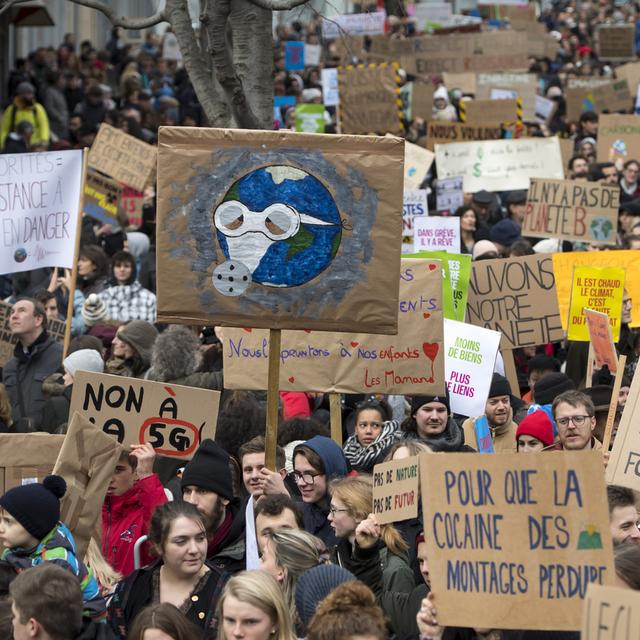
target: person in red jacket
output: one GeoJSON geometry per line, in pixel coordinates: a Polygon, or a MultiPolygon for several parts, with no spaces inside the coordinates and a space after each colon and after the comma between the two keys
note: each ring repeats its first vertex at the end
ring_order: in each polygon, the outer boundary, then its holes
{"type": "MultiPolygon", "coordinates": [[[[157,475],[153,471],[153,464],[156,456],[155,451],[149,443],[131,445],[131,452],[123,452],[116,467],[115,472],[108,487],[102,510],[102,553],[109,564],[124,576],[134,570],[134,545],[139,538],[147,534],[151,515],[157,506],[165,503],[167,499],[164,489],[157,475]]],[[[141,548],[141,562],[143,566],[152,561],[147,542],[141,548]]]]}

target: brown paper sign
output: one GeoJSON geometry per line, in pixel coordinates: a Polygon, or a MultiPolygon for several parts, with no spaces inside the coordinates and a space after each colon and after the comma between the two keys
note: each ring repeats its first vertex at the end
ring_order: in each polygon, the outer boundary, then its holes
{"type": "Polygon", "coordinates": [[[72,414],[68,430],[54,468],[54,473],[63,476],[67,484],[67,490],[61,504],[61,519],[69,528],[75,539],[78,557],[83,558],[96,525],[100,521],[102,506],[108,486],[113,475],[120,455],[120,446],[113,438],[98,430],[95,425],[89,422],[76,412],[72,414]]]}
{"type": "Polygon", "coordinates": [[[433,150],[436,144],[447,144],[453,142],[493,140],[502,138],[503,130],[500,123],[486,123],[476,122],[454,123],[439,121],[431,121],[428,123],[427,136],[427,148],[433,150]]]}
{"type": "Polygon", "coordinates": [[[386,133],[399,134],[403,132],[401,105],[399,91],[399,78],[396,65],[383,63],[378,65],[371,64],[345,67],[338,70],[338,83],[340,99],[340,113],[341,131],[345,134],[355,134],[386,133]]]}
{"type": "Polygon", "coordinates": [[[631,589],[590,584],[587,591],[583,612],[581,636],[581,640],[637,640],[640,624],[640,593],[631,589]]]}
{"type": "Polygon", "coordinates": [[[538,345],[559,340],[564,336],[561,323],[555,289],[555,282],[551,255],[540,254],[529,256],[473,262],[467,306],[467,322],[476,325],[502,332],[501,348],[513,349],[517,347],[538,345]]]}
{"type": "Polygon", "coordinates": [[[630,24],[602,25],[597,26],[596,33],[596,47],[600,60],[616,61],[633,59],[636,57],[635,40],[635,25],[630,24]]]}
{"type": "MultiPolygon", "coordinates": [[[[400,299],[398,307],[398,335],[394,336],[306,331],[283,331],[280,359],[280,390],[355,393],[437,394],[444,391],[444,371],[442,297],[442,272],[439,260],[402,260],[400,279],[400,299]]],[[[254,329],[222,329],[225,388],[267,389],[268,332],[254,329]]]]}
{"type": "MultiPolygon", "coordinates": [[[[0,300],[0,369],[13,357],[15,346],[18,342],[17,338],[12,332],[10,328],[9,322],[12,305],[0,300]]],[[[47,332],[60,342],[64,341],[64,336],[65,322],[60,320],[47,320],[47,332]]]]}
{"type": "Polygon", "coordinates": [[[419,456],[415,456],[399,460],[395,460],[375,465],[373,476],[373,513],[380,524],[392,523],[417,517],[418,511],[419,485],[419,456]]]}
{"type": "Polygon", "coordinates": [[[78,371],[74,379],[70,410],[70,416],[75,411],[109,435],[116,437],[119,443],[125,445],[150,442],[159,455],[190,459],[203,438],[214,438],[220,397],[220,392],[216,391],[166,383],[155,382],[132,378],[78,371]]]}
{"type": "Polygon", "coordinates": [[[477,90],[477,75],[473,72],[454,73],[448,72],[443,72],[443,81],[448,90],[459,89],[465,94],[475,95],[477,90]]]}
{"type": "Polygon", "coordinates": [[[558,238],[590,242],[603,242],[615,244],[617,228],[620,188],[582,181],[531,179],[522,230],[523,236],[558,238]]]}
{"type": "Polygon", "coordinates": [[[603,114],[599,118],[599,128],[597,146],[597,156],[598,162],[614,162],[619,159],[626,161],[640,157],[640,119],[635,115],[603,114]]]}
{"type": "Polygon", "coordinates": [[[420,455],[420,468],[423,514],[432,591],[446,596],[437,602],[439,624],[447,626],[504,629],[579,630],[581,624],[583,600],[590,582],[610,584],[614,577],[613,552],[601,452],[583,451],[546,453],[538,455],[508,454],[471,455],[454,453],[420,455]]]}
{"type": "Polygon", "coordinates": [[[640,84],[640,62],[632,62],[616,67],[615,71],[618,79],[623,79],[627,81],[630,93],[635,96],[637,92],[638,85],[640,84]]]}
{"type": "Polygon", "coordinates": [[[512,122],[517,120],[517,104],[516,100],[504,99],[476,99],[465,102],[467,119],[472,122],[512,122]]]}
{"type": "Polygon", "coordinates": [[[140,191],[144,189],[145,185],[149,182],[156,163],[156,148],[107,124],[102,123],[89,153],[89,166],[101,171],[114,179],[140,191]]]}
{"type": "Polygon", "coordinates": [[[0,496],[11,488],[25,484],[42,481],[46,476],[51,474],[56,460],[64,440],[64,436],[40,433],[32,433],[28,434],[0,434],[0,496]]]}
{"type": "Polygon", "coordinates": [[[308,329],[396,334],[402,224],[404,141],[394,137],[369,137],[178,127],[162,127],[159,136],[158,207],[158,321],[283,329],[308,329]]]}
{"type": "Polygon", "coordinates": [[[411,115],[412,119],[419,117],[428,120],[431,118],[433,109],[433,96],[436,87],[430,82],[421,82],[416,80],[412,83],[411,98],[411,115]]]}
{"type": "MultiPolygon", "coordinates": [[[[523,119],[529,121],[535,121],[535,101],[537,90],[537,79],[535,74],[523,73],[477,73],[477,89],[476,98],[481,99],[490,99],[492,89],[498,89],[515,91],[522,101],[523,119]]],[[[494,118],[484,118],[487,120],[494,120],[494,118]]],[[[467,115],[469,118],[469,112],[467,108],[467,115]]]]}

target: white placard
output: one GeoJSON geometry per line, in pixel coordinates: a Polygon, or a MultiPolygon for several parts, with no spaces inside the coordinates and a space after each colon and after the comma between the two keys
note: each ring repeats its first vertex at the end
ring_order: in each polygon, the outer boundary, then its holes
{"type": "Polygon", "coordinates": [[[326,106],[335,106],[339,105],[339,98],[338,79],[337,68],[323,68],[321,71],[321,77],[323,97],[323,104],[326,106]]]}
{"type": "Polygon", "coordinates": [[[380,35],[384,34],[384,30],[386,14],[383,10],[378,12],[342,15],[333,16],[329,19],[323,19],[322,24],[322,37],[325,39],[334,39],[346,34],[350,36],[380,35]]]}
{"type": "Polygon", "coordinates": [[[438,178],[436,186],[436,208],[438,212],[443,211],[448,211],[455,212],[456,209],[464,204],[463,180],[463,176],[455,176],[448,178],[438,178]]]}
{"type": "Polygon", "coordinates": [[[464,191],[474,193],[481,190],[495,191],[529,189],[529,178],[565,179],[559,141],[557,137],[549,138],[530,138],[452,143],[444,145],[436,144],[435,149],[438,178],[445,178],[462,175],[464,191]]]}
{"type": "Polygon", "coordinates": [[[165,60],[182,61],[182,56],[179,47],[176,35],[172,32],[168,32],[164,35],[162,56],[165,60]]]}
{"type": "Polygon", "coordinates": [[[322,49],[322,45],[305,44],[304,49],[304,55],[305,67],[310,66],[317,66],[320,64],[320,60],[322,49]]]}
{"type": "Polygon", "coordinates": [[[444,2],[420,2],[415,5],[415,16],[419,25],[422,29],[427,23],[431,23],[443,25],[448,23],[452,15],[452,4],[444,2]]]}
{"type": "Polygon", "coordinates": [[[536,95],[535,100],[535,116],[539,123],[547,122],[552,115],[557,105],[557,103],[542,96],[536,95]]]}
{"type": "Polygon", "coordinates": [[[72,268],[79,207],[79,199],[82,180],[82,150],[0,155],[0,273],[4,274],[54,266],[72,268]]]}
{"type": "Polygon", "coordinates": [[[518,96],[517,91],[513,90],[497,88],[492,88],[490,91],[490,100],[499,100],[510,99],[515,100],[518,96]]]}
{"type": "Polygon", "coordinates": [[[452,253],[460,253],[460,217],[432,216],[423,216],[414,219],[414,252],[439,250],[443,250],[452,253]]]}
{"type": "Polygon", "coordinates": [[[421,216],[428,215],[427,191],[422,189],[415,190],[405,190],[403,196],[403,237],[407,237],[412,238],[414,234],[413,229],[413,221],[415,216],[421,216]]]}
{"type": "Polygon", "coordinates": [[[463,416],[472,417],[483,415],[490,388],[492,377],[501,337],[499,332],[444,318],[445,371],[447,387],[450,395],[451,410],[463,416]]]}

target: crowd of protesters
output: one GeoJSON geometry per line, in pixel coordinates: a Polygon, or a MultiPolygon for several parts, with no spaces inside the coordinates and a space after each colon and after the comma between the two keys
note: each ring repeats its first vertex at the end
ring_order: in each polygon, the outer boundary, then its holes
{"type": "MultiPolygon", "coordinates": [[[[310,640],[445,638],[579,638],[575,632],[554,633],[511,630],[441,628],[437,620],[437,603],[448,595],[430,593],[429,561],[420,517],[380,526],[372,514],[372,473],[375,463],[431,452],[476,452],[473,418],[452,414],[449,396],[342,396],[343,448],[330,438],[328,395],[281,392],[276,470],[265,468],[265,394],[224,390],[222,347],[214,327],[165,326],[156,322],[155,195],[151,187],[145,192],[141,224],[132,225],[122,210],[117,223],[106,225],[84,216],[71,323],[72,341],[63,361],[62,345],[47,329],[49,322],[66,319],[72,275],[67,270],[43,269],[0,276],[0,297],[12,304],[8,328],[17,340],[13,357],[3,366],[0,390],[0,431],[8,433],[66,433],[75,372],[105,373],[224,391],[214,440],[204,440],[185,467],[165,466],[149,444],[134,445],[120,457],[104,500],[101,526],[84,558],[78,558],[72,534],[60,518],[60,501],[67,487],[59,476],[8,490],[0,499],[0,541],[5,549],[0,565],[0,635],[4,638],[175,640],[193,639],[310,640]],[[148,536],[137,564],[133,547],[140,536],[148,536]]],[[[154,145],[160,125],[207,126],[188,74],[179,62],[164,59],[162,37],[148,32],[142,46],[132,47],[117,27],[102,51],[69,35],[57,49],[44,47],[17,61],[7,81],[8,101],[0,121],[0,146],[4,154],[89,147],[104,122],[154,145]]],[[[572,137],[575,152],[567,167],[572,178],[620,185],[621,203],[616,247],[522,238],[521,227],[526,191],[465,193],[465,204],[453,214],[461,218],[462,249],[476,260],[558,251],[640,249],[640,158],[621,165],[594,162],[599,116],[587,110],[576,122],[567,121],[564,94],[568,77],[614,76],[616,68],[596,56],[593,38],[597,24],[637,21],[636,4],[560,3],[550,4],[538,17],[558,42],[556,57],[530,60],[530,71],[538,74],[540,93],[559,104],[549,126],[531,125],[530,135],[572,137]]],[[[602,435],[613,392],[613,377],[605,366],[586,381],[587,344],[563,341],[514,351],[519,383],[514,389],[498,363],[484,410],[495,451],[526,453],[602,449],[602,435]]],[[[274,94],[322,104],[321,68],[341,63],[336,44],[322,41],[320,18],[306,25],[293,21],[274,30],[274,94]],[[324,46],[320,65],[295,74],[284,70],[284,43],[290,39],[324,46]]],[[[610,485],[608,495],[618,585],[640,590],[640,521],[634,492],[610,485]]],[[[618,424],[640,353],[640,333],[632,328],[631,297],[625,292],[618,352],[628,357],[618,401],[618,424]]],[[[432,119],[457,120],[463,93],[435,76],[432,119]]],[[[411,38],[417,33],[415,20],[399,15],[388,18],[388,38],[411,38]]],[[[406,121],[407,139],[420,143],[426,135],[426,119],[406,121]]],[[[274,126],[293,127],[295,106],[276,114],[274,126]]],[[[423,185],[435,199],[436,167],[426,172],[423,185]]],[[[326,109],[327,132],[335,131],[335,112],[326,109]]]]}

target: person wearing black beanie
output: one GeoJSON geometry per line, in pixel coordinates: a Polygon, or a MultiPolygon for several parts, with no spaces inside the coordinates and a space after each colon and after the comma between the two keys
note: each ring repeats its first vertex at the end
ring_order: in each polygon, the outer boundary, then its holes
{"type": "Polygon", "coordinates": [[[231,573],[245,569],[245,527],[244,510],[240,508],[238,500],[234,498],[230,455],[211,439],[204,439],[182,473],[181,486],[184,501],[193,504],[204,517],[209,539],[209,543],[207,556],[210,562],[231,573]]]}
{"type": "MultiPolygon", "coordinates": [[[[484,415],[487,419],[492,440],[495,451],[510,452],[516,452],[516,437],[517,425],[513,420],[513,411],[511,405],[511,388],[508,380],[503,376],[494,372],[486,405],[484,415]]],[[[475,427],[476,417],[469,417],[463,424],[465,442],[474,448],[478,446],[475,427]]]]}

